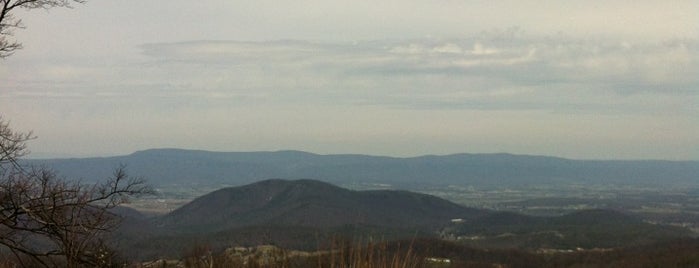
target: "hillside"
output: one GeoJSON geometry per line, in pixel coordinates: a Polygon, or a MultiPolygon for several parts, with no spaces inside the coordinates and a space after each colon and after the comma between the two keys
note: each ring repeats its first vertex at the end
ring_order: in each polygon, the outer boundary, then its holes
{"type": "Polygon", "coordinates": [[[134,153],[129,155],[99,158],[28,160],[28,164],[42,165],[54,168],[67,177],[88,180],[108,177],[112,169],[121,164],[126,164],[131,174],[146,177],[153,185],[204,183],[222,183],[234,185],[241,185],[265,179],[276,178],[298,179],[307,178],[340,184],[368,182],[373,183],[387,183],[399,187],[431,184],[444,185],[467,185],[508,187],[526,185],[541,185],[583,183],[610,184],[641,184],[661,186],[689,184],[698,185],[699,161],[668,161],[574,160],[554,157],[502,154],[463,154],[401,158],[360,155],[321,155],[296,151],[260,152],[218,152],[172,149],[154,149],[134,153]]]}
{"type": "Polygon", "coordinates": [[[608,210],[584,210],[558,217],[536,217],[507,212],[498,212],[463,207],[433,196],[403,191],[376,190],[372,191],[353,191],[315,180],[290,180],[272,179],[237,187],[224,188],[202,196],[167,214],[150,220],[137,217],[126,220],[115,240],[122,251],[133,258],[146,259],[175,256],[195,245],[206,245],[217,251],[233,246],[249,246],[272,244],[286,248],[310,250],[317,249],[319,244],[338,239],[372,239],[387,240],[442,236],[466,245],[484,248],[519,248],[535,250],[541,249],[612,248],[645,244],[690,236],[688,229],[649,224],[634,216],[608,210]],[[456,217],[463,220],[457,223],[451,221],[456,217]]]}
{"type": "Polygon", "coordinates": [[[200,230],[214,231],[249,226],[301,226],[323,228],[341,227],[347,225],[412,228],[427,228],[433,230],[450,222],[454,218],[470,218],[484,214],[482,210],[466,208],[433,196],[403,191],[353,191],[322,182],[311,180],[297,180],[293,181],[276,179],[263,181],[239,187],[224,188],[198,198],[178,209],[158,219],[158,226],[172,230],[185,230],[189,232],[196,232],[200,230]]]}
{"type": "Polygon", "coordinates": [[[315,249],[320,245],[341,237],[346,239],[374,237],[378,239],[404,239],[418,236],[435,237],[438,230],[451,224],[451,219],[458,218],[469,219],[486,215],[486,210],[467,208],[433,196],[405,191],[353,191],[315,180],[290,180],[272,179],[237,187],[224,188],[202,196],[167,214],[150,220],[127,218],[114,239],[122,252],[134,258],[141,259],[157,258],[161,256],[175,256],[195,244],[205,244],[217,249],[238,245],[253,245],[272,244],[284,247],[310,250],[315,249]]]}

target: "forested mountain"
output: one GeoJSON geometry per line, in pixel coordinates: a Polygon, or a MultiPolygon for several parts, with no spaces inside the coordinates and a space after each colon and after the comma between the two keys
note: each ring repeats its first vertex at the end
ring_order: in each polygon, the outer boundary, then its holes
{"type": "Polygon", "coordinates": [[[507,212],[500,212],[464,207],[434,196],[404,191],[385,190],[353,191],[315,180],[288,180],[272,179],[237,187],[224,188],[202,196],[165,215],[148,219],[128,210],[119,212],[126,217],[115,238],[122,250],[134,258],[152,259],[161,256],[175,256],[193,245],[203,244],[218,250],[233,246],[249,246],[271,244],[286,248],[310,250],[317,249],[320,243],[337,239],[376,239],[383,240],[440,237],[483,248],[522,248],[534,250],[542,248],[568,249],[585,248],[612,248],[645,244],[690,236],[691,232],[683,228],[650,224],[632,215],[608,210],[584,210],[556,217],[536,217],[507,212]]]}
{"type": "Polygon", "coordinates": [[[209,232],[247,226],[299,226],[325,228],[331,228],[352,225],[414,229],[425,228],[431,231],[450,223],[451,219],[460,218],[472,218],[485,214],[484,210],[463,207],[443,199],[428,195],[404,191],[377,190],[373,191],[353,191],[322,182],[311,180],[299,180],[293,181],[274,179],[259,182],[239,187],[224,188],[205,195],[164,216],[158,220],[158,225],[163,228],[193,232],[204,230],[209,232]]]}
{"type": "Polygon", "coordinates": [[[320,242],[324,243],[340,237],[344,239],[361,238],[391,239],[421,236],[434,237],[439,229],[449,226],[454,218],[469,219],[486,215],[489,211],[464,207],[443,199],[429,195],[404,191],[385,190],[357,191],[341,188],[325,182],[310,180],[288,180],[272,179],[237,187],[224,188],[202,196],[165,215],[145,220],[126,211],[122,226],[114,238],[121,249],[136,258],[152,258],[160,256],[175,256],[193,244],[202,243],[218,249],[238,245],[253,245],[272,244],[290,248],[313,249],[318,247],[320,242]]]}
{"type": "Polygon", "coordinates": [[[339,184],[356,183],[386,183],[396,186],[435,185],[465,185],[505,187],[538,184],[569,184],[573,183],[670,185],[699,184],[699,161],[660,161],[650,160],[634,161],[612,160],[573,160],[553,157],[503,154],[458,154],[442,156],[426,156],[403,158],[356,155],[321,155],[296,151],[260,152],[216,152],[174,149],[153,149],[116,157],[30,160],[29,164],[42,165],[54,168],[67,177],[89,180],[107,177],[113,169],[121,164],[126,165],[131,174],[146,177],[153,185],[192,183],[223,183],[238,185],[273,178],[298,179],[315,179],[339,184]]]}

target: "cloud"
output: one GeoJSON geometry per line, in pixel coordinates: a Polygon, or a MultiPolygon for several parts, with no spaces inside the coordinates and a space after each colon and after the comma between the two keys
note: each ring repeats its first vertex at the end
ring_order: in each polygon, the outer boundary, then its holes
{"type": "Polygon", "coordinates": [[[94,62],[44,63],[25,68],[5,69],[8,74],[0,98],[28,97],[105,99],[110,98],[190,98],[215,101],[255,99],[257,103],[337,104],[342,105],[384,105],[388,107],[446,109],[534,109],[560,111],[566,107],[593,112],[605,107],[611,110],[625,109],[646,110],[652,104],[637,99],[665,95],[670,99],[695,98],[699,93],[699,43],[693,39],[680,39],[661,42],[644,42],[615,38],[576,38],[565,35],[542,36],[527,34],[517,29],[487,32],[458,39],[433,38],[352,42],[317,42],[288,40],[255,42],[233,41],[198,41],[144,44],[140,46],[142,56],[104,66],[94,62]],[[618,104],[632,99],[640,103],[618,104]]]}
{"type": "Polygon", "coordinates": [[[459,39],[432,39],[388,40],[343,43],[339,42],[270,41],[266,42],[210,41],[147,44],[140,47],[163,77],[178,85],[187,84],[192,91],[207,91],[264,96],[272,101],[385,105],[394,107],[444,109],[534,109],[558,111],[568,106],[568,110],[631,109],[642,111],[650,106],[646,102],[618,105],[634,97],[653,98],[646,95],[689,96],[696,97],[699,93],[699,46],[696,40],[673,40],[665,42],[636,42],[620,39],[578,39],[567,36],[535,36],[514,32],[495,32],[459,39]]]}
{"type": "MultiPolygon", "coordinates": [[[[327,152],[396,152],[412,154],[411,144],[420,143],[432,153],[472,150],[596,156],[596,152],[615,145],[625,155],[637,157],[636,144],[655,142],[646,152],[662,151],[663,157],[686,158],[695,155],[685,144],[696,144],[697,127],[693,123],[699,115],[697,40],[679,39],[662,42],[641,42],[618,38],[576,38],[564,35],[538,36],[516,31],[483,33],[456,39],[425,38],[419,39],[372,40],[359,42],[318,42],[291,40],[251,42],[247,41],[202,41],[150,43],[139,47],[141,54],[106,64],[90,61],[31,64],[0,70],[5,79],[0,87],[0,102],[7,117],[22,118],[20,127],[36,130],[42,137],[42,145],[64,151],[81,144],[60,142],[76,136],[94,145],[82,149],[86,155],[95,150],[124,152],[151,147],[229,148],[250,150],[295,148],[327,152]],[[646,133],[644,124],[658,128],[653,133],[646,133]],[[596,143],[592,149],[580,145],[586,142],[596,143]],[[612,146],[605,140],[622,141],[612,146]]],[[[603,155],[615,156],[616,149],[603,155]]]]}
{"type": "Polygon", "coordinates": [[[472,54],[475,55],[490,55],[498,53],[498,50],[493,48],[487,48],[483,46],[484,45],[479,42],[477,42],[473,45],[473,49],[471,51],[472,54]]]}
{"type": "Polygon", "coordinates": [[[185,147],[222,150],[305,149],[321,152],[407,154],[477,151],[500,151],[577,156],[697,158],[699,104],[698,1],[552,1],[434,1],[418,0],[358,1],[282,0],[236,1],[127,0],[123,1],[92,1],[72,9],[18,13],[28,28],[15,32],[26,47],[0,64],[0,105],[4,117],[16,120],[18,129],[34,129],[41,137],[35,150],[87,154],[125,152],[152,147],[185,147]]]}

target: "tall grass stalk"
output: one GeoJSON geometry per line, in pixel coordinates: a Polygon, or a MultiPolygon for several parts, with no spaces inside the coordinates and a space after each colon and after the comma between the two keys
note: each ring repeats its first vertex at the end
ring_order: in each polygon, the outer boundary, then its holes
{"type": "Polygon", "coordinates": [[[213,257],[203,256],[191,256],[184,262],[179,263],[187,267],[212,267],[222,268],[232,267],[255,268],[379,268],[417,268],[426,266],[424,257],[417,254],[413,248],[412,242],[407,246],[399,244],[389,244],[385,242],[376,243],[372,242],[365,243],[360,240],[352,242],[345,242],[333,239],[329,248],[308,253],[304,255],[285,250],[274,251],[273,255],[265,255],[264,257],[248,258],[229,256],[222,254],[213,257]]]}

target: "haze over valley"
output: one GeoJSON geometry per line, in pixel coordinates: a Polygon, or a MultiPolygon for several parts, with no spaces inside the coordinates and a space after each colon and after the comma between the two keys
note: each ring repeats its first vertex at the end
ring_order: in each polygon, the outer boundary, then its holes
{"type": "Polygon", "coordinates": [[[137,244],[126,243],[127,247],[143,249],[132,253],[144,259],[166,256],[175,257],[185,247],[164,245],[186,245],[191,238],[223,251],[233,240],[236,245],[272,244],[286,248],[313,250],[318,235],[328,239],[334,235],[396,239],[407,239],[419,233],[421,237],[432,237],[480,248],[521,248],[530,250],[553,249],[560,250],[626,247],[697,235],[699,219],[699,161],[621,160],[576,160],[554,157],[505,154],[461,154],[438,156],[434,155],[404,158],[363,155],[322,155],[298,151],[256,152],[217,152],[175,149],[153,149],[115,157],[27,160],[30,164],[47,166],[71,177],[96,178],[106,176],[112,168],[124,164],[133,175],[147,177],[157,190],[155,195],[135,200],[125,206],[141,211],[128,214],[124,237],[135,235],[142,239],[122,238],[137,244]]]}

